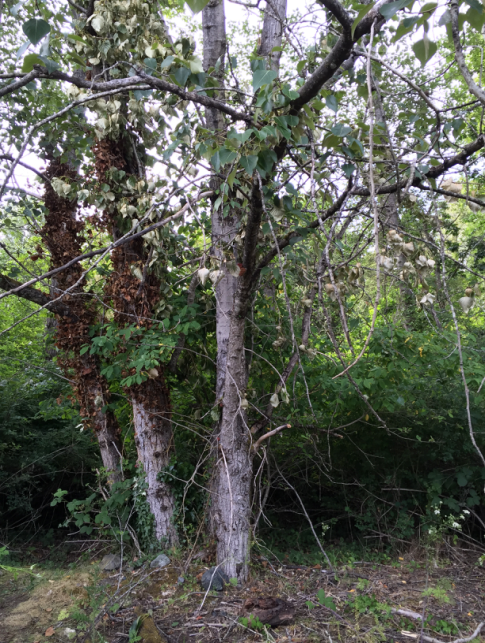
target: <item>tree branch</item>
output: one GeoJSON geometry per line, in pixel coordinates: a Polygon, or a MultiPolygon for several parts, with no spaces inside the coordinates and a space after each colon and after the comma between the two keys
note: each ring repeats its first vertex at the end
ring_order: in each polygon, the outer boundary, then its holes
{"type": "MultiPolygon", "coordinates": [[[[100,249],[92,251],[74,258],[67,263],[27,282],[14,287],[7,292],[0,295],[0,299],[13,294],[17,294],[22,290],[41,280],[49,278],[60,272],[65,270],[82,261],[107,252],[143,236],[150,232],[163,226],[179,217],[186,212],[190,208],[190,204],[187,203],[183,208],[173,215],[144,229],[139,232],[129,236],[125,236],[110,245],[100,249]]],[[[201,199],[212,195],[212,191],[206,191],[198,195],[197,199],[201,199]]]]}
{"type": "Polygon", "coordinates": [[[270,431],[259,438],[252,446],[253,451],[256,452],[263,441],[275,435],[285,428],[291,428],[291,424],[286,424],[281,426],[270,431]]]}
{"type": "Polygon", "coordinates": [[[463,78],[465,81],[471,93],[476,96],[483,105],[485,105],[485,91],[476,84],[467,66],[463,52],[463,50],[460,39],[459,25],[458,23],[459,9],[457,0],[451,0],[450,7],[452,36],[455,52],[455,59],[463,78]]]}
{"type": "Polygon", "coordinates": [[[45,293],[34,288],[22,285],[21,283],[5,275],[0,274],[0,289],[10,291],[15,291],[16,295],[31,302],[41,306],[45,306],[48,310],[62,316],[77,318],[71,311],[67,305],[61,302],[56,302],[50,303],[50,297],[45,293]]]}

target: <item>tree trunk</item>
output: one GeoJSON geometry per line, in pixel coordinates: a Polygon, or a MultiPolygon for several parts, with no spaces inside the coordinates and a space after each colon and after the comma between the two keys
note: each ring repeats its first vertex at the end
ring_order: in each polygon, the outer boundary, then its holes
{"type": "Polygon", "coordinates": [[[261,42],[258,51],[258,55],[266,57],[270,64],[270,68],[278,72],[279,70],[281,51],[272,51],[276,47],[281,47],[287,8],[287,0],[267,0],[261,37],[261,42]]]}
{"type": "Polygon", "coordinates": [[[262,205],[258,182],[255,176],[253,182],[252,197],[246,230],[244,250],[242,264],[248,270],[239,278],[235,296],[228,343],[228,353],[222,413],[217,439],[218,455],[213,474],[212,520],[217,541],[217,561],[230,577],[235,577],[244,583],[248,578],[250,551],[249,545],[252,473],[251,434],[245,411],[241,406],[241,402],[245,395],[247,383],[247,372],[245,354],[245,322],[251,301],[255,261],[257,254],[257,241],[261,223],[262,205]]]}
{"type": "Polygon", "coordinates": [[[173,451],[173,445],[170,409],[170,395],[162,374],[156,378],[146,381],[140,385],[130,389],[135,431],[135,440],[139,462],[143,467],[148,487],[147,500],[155,521],[155,533],[157,540],[166,541],[167,545],[172,545],[178,542],[176,530],[173,523],[174,503],[173,494],[168,484],[157,479],[159,472],[168,465],[173,451]]]}
{"type": "MultiPolygon", "coordinates": [[[[235,233],[235,215],[224,217],[222,207],[215,211],[212,205],[212,254],[220,260],[220,268],[225,274],[215,287],[216,299],[216,330],[217,352],[216,379],[216,400],[221,400],[224,393],[224,388],[227,358],[227,349],[234,298],[236,287],[236,279],[228,273],[224,264],[225,252],[230,252],[235,233]]],[[[211,0],[202,13],[203,39],[203,64],[205,72],[219,64],[218,72],[214,74],[221,87],[224,81],[225,56],[227,47],[226,38],[224,4],[223,0],[211,0]]],[[[225,129],[225,123],[222,115],[217,109],[209,108],[205,112],[207,129],[213,132],[219,139],[225,129]]],[[[220,177],[212,175],[210,183],[211,188],[214,192],[212,199],[212,204],[217,200],[221,182],[220,177]]]]}
{"type": "MultiPolygon", "coordinates": [[[[89,343],[89,329],[96,321],[96,309],[84,293],[84,284],[81,265],[77,264],[69,269],[60,272],[51,283],[51,296],[58,297],[68,289],[73,288],[60,301],[69,308],[69,315],[56,314],[56,345],[61,350],[57,360],[69,378],[72,369],[76,383],[74,391],[81,405],[80,414],[93,429],[98,440],[102,461],[111,483],[121,480],[120,461],[121,455],[120,431],[112,411],[101,411],[109,402],[109,388],[100,373],[99,363],[96,358],[87,354],[80,355],[81,346],[89,343]]],[[[85,224],[76,218],[77,203],[61,197],[55,192],[50,183],[45,184],[45,205],[48,212],[41,234],[51,254],[51,268],[59,267],[65,264],[68,260],[81,254],[82,240],[80,233],[85,224]]],[[[76,179],[78,173],[70,166],[52,158],[46,173],[49,178],[76,179]]]]}
{"type": "MultiPolygon", "coordinates": [[[[211,486],[212,497],[211,522],[217,543],[217,561],[230,577],[245,583],[248,577],[250,553],[250,529],[252,470],[251,435],[245,410],[240,406],[247,387],[247,374],[245,350],[245,323],[253,291],[258,239],[263,211],[258,177],[253,176],[252,193],[245,229],[243,256],[236,259],[243,269],[237,279],[225,275],[216,291],[217,300],[216,317],[218,350],[217,369],[216,400],[221,401],[222,411],[218,431],[215,436],[216,455],[211,486]]],[[[216,43],[223,41],[224,18],[223,9],[217,0],[207,6],[203,13],[204,64],[206,68],[214,65],[218,49],[216,43]]],[[[272,50],[282,42],[282,27],[286,11],[286,2],[277,0],[277,17],[271,3],[266,5],[260,51],[265,55],[271,55],[272,67],[278,69],[279,55],[273,59],[272,50]]],[[[212,212],[213,246],[223,243],[226,248],[230,246],[239,215],[234,209],[231,216],[224,218],[221,210],[212,212]]],[[[213,125],[213,131],[221,130],[220,117],[210,108],[207,112],[207,122],[213,125]]]]}
{"type": "MultiPolygon", "coordinates": [[[[163,366],[159,365],[157,378],[145,380],[142,384],[127,387],[125,392],[132,406],[135,438],[139,465],[144,470],[148,487],[147,500],[155,521],[155,533],[158,540],[164,540],[171,545],[177,543],[177,535],[173,523],[174,499],[169,485],[157,480],[157,475],[169,462],[173,447],[170,393],[164,377],[163,366]]],[[[115,312],[113,321],[121,326],[135,322],[141,327],[150,328],[154,309],[160,298],[160,280],[146,269],[148,257],[142,238],[114,250],[112,254],[113,271],[105,294],[115,312]],[[132,272],[134,265],[144,272],[141,282],[132,272]]],[[[94,150],[97,161],[97,173],[100,180],[109,183],[107,171],[112,164],[132,175],[139,170],[124,148],[131,149],[129,142],[121,138],[117,141],[105,139],[97,143],[94,150]],[[107,166],[106,159],[110,160],[107,166]]],[[[120,236],[117,223],[117,212],[108,213],[114,241],[120,236]]]]}

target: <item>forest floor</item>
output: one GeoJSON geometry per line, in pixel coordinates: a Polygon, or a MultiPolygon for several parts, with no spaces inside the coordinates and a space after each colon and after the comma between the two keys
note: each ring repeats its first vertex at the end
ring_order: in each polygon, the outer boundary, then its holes
{"type": "MultiPolygon", "coordinates": [[[[436,564],[422,555],[397,555],[385,565],[372,562],[356,562],[340,566],[331,572],[318,565],[314,567],[286,565],[259,558],[252,564],[250,581],[243,587],[227,585],[224,592],[201,592],[200,576],[211,564],[186,564],[183,559],[173,559],[169,566],[155,570],[126,561],[121,573],[99,571],[99,558],[60,565],[41,563],[34,569],[41,577],[22,573],[15,578],[10,573],[2,572],[0,578],[0,643],[36,643],[69,641],[91,643],[192,643],[270,641],[281,643],[302,643],[347,641],[371,643],[382,641],[398,643],[452,641],[470,637],[485,617],[485,568],[477,564],[478,554],[450,549],[452,555],[436,564]],[[259,598],[282,598],[290,621],[275,628],[264,627],[251,617],[251,607],[259,598]]],[[[475,641],[485,641],[485,627],[475,641]]]]}

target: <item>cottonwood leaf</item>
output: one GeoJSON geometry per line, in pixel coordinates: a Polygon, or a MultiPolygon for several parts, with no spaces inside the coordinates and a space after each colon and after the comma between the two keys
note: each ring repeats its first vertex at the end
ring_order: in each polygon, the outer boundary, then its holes
{"type": "Polygon", "coordinates": [[[242,156],[240,160],[240,164],[251,177],[256,167],[258,161],[258,157],[253,155],[247,156],[242,156]]]}
{"type": "Polygon", "coordinates": [[[383,17],[387,20],[391,18],[401,9],[405,7],[410,4],[414,0],[397,0],[397,1],[383,6],[379,8],[379,11],[383,17]]]}
{"type": "Polygon", "coordinates": [[[359,12],[354,21],[352,25],[352,38],[353,38],[355,30],[357,26],[365,16],[370,11],[374,8],[375,3],[369,3],[368,5],[364,5],[360,8],[359,12]]]}
{"type": "Polygon", "coordinates": [[[23,24],[22,28],[25,34],[33,45],[37,44],[49,33],[51,29],[49,24],[45,20],[41,19],[31,19],[23,24]]]}
{"type": "Polygon", "coordinates": [[[252,85],[254,92],[263,86],[268,84],[272,82],[277,76],[277,72],[272,70],[256,70],[253,75],[252,85]]]}
{"type": "Polygon", "coordinates": [[[416,56],[421,63],[423,68],[429,60],[434,56],[437,51],[437,46],[435,42],[429,40],[426,34],[425,34],[422,40],[416,42],[411,46],[416,56]]]}
{"type": "Polygon", "coordinates": [[[35,64],[41,64],[42,62],[37,54],[33,53],[26,56],[24,59],[22,67],[22,72],[24,73],[28,73],[32,71],[35,64]]]}
{"type": "Polygon", "coordinates": [[[186,0],[186,3],[194,14],[196,14],[202,11],[209,2],[209,0],[186,0]]]}
{"type": "Polygon", "coordinates": [[[21,58],[27,50],[30,47],[31,43],[30,41],[26,41],[18,50],[16,54],[16,56],[17,60],[21,58]]]}
{"type": "Polygon", "coordinates": [[[55,631],[53,627],[49,627],[45,632],[45,636],[48,637],[53,636],[55,633],[55,631]]]}
{"type": "Polygon", "coordinates": [[[179,86],[184,87],[191,73],[189,69],[185,67],[179,67],[173,74],[174,77],[176,81],[179,86]]]}
{"type": "Polygon", "coordinates": [[[333,112],[337,113],[338,109],[338,102],[336,97],[333,93],[332,95],[326,97],[325,101],[328,108],[332,110],[333,112]]]}
{"type": "Polygon", "coordinates": [[[474,10],[479,13],[483,13],[483,5],[477,0],[465,0],[466,3],[474,10]]]}

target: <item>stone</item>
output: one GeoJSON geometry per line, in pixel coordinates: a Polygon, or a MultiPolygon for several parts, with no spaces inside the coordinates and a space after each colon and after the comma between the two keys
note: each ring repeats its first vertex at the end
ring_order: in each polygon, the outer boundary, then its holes
{"type": "Polygon", "coordinates": [[[183,584],[185,582],[185,578],[183,576],[179,576],[177,581],[179,585],[183,584]]]}
{"type": "Polygon", "coordinates": [[[62,634],[67,640],[71,640],[75,638],[76,636],[76,631],[73,629],[69,628],[65,628],[62,632],[62,634]]]}
{"type": "Polygon", "coordinates": [[[170,559],[164,554],[159,554],[150,564],[150,568],[162,568],[170,564],[170,559]]]}
{"type": "Polygon", "coordinates": [[[204,573],[201,580],[201,585],[206,592],[209,588],[218,591],[222,591],[225,584],[229,584],[229,578],[226,573],[221,570],[222,569],[216,567],[212,567],[204,573]]]}
{"type": "Polygon", "coordinates": [[[119,570],[122,562],[119,554],[108,554],[101,559],[100,566],[101,571],[108,571],[119,570]]]}

